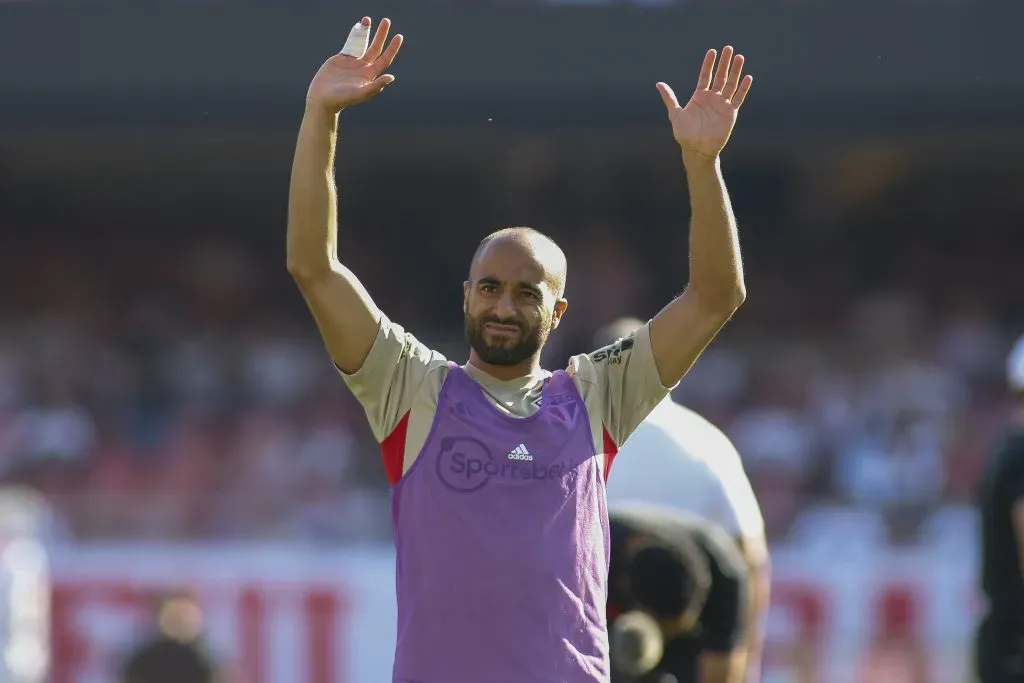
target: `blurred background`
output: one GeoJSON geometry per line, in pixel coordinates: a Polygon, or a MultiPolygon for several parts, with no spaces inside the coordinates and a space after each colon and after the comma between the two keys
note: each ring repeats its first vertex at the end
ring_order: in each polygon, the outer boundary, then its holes
{"type": "Polygon", "coordinates": [[[981,0],[467,1],[349,2],[54,2],[0,2],[0,477],[15,494],[0,528],[0,547],[27,540],[47,550],[45,564],[11,560],[0,571],[9,611],[20,571],[48,582],[51,597],[32,653],[6,657],[10,682],[114,683],[122,652],[143,632],[153,591],[184,586],[199,596],[213,650],[247,683],[375,683],[389,679],[394,635],[393,565],[386,479],[362,411],[336,375],[284,262],[288,172],[307,82],[362,15],[390,16],[408,41],[393,69],[398,82],[370,105],[343,113],[339,146],[340,254],[390,317],[451,359],[465,360],[459,289],[477,241],[495,228],[526,223],[556,237],[569,256],[569,313],[548,348],[548,368],[590,348],[595,329],[619,315],[651,316],[686,284],[688,206],[683,172],[654,82],[666,79],[683,98],[707,48],[735,44],[756,81],[723,161],[745,249],[748,302],[677,390],[676,398],[707,416],[736,440],[763,509],[773,552],[774,583],[764,683],[958,683],[966,681],[976,600],[974,495],[985,454],[1010,415],[1001,368],[1010,344],[1024,329],[1024,76],[1011,55],[1024,5],[981,0]],[[28,660],[49,662],[46,679],[38,678],[28,660]]]}

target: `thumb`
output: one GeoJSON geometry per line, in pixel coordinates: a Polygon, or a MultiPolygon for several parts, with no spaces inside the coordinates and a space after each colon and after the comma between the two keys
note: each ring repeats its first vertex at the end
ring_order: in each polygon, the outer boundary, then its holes
{"type": "Polygon", "coordinates": [[[661,95],[665,105],[669,110],[681,108],[675,94],[671,87],[667,84],[663,82],[657,82],[656,87],[661,95]]]}

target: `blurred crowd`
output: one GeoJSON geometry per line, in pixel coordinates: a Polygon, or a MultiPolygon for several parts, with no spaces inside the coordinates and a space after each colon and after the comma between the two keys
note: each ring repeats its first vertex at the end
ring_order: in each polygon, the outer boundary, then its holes
{"type": "MultiPolygon", "coordinates": [[[[54,537],[92,539],[304,539],[326,543],[386,538],[389,533],[388,492],[375,445],[359,407],[331,366],[315,327],[284,267],[282,223],[263,246],[226,234],[159,234],[159,247],[127,231],[116,239],[20,240],[18,249],[0,249],[0,477],[40,489],[55,505],[54,537]]],[[[865,164],[816,201],[780,171],[738,164],[731,180],[747,252],[748,302],[676,391],[676,399],[700,411],[732,436],[749,469],[773,542],[830,543],[829,524],[841,520],[845,543],[963,543],[971,522],[969,509],[985,454],[1012,409],[1001,380],[1005,352],[1024,329],[1019,226],[1024,210],[1012,174],[909,174],[878,183],[885,165],[865,164]]],[[[544,361],[549,368],[591,348],[593,331],[617,315],[651,316],[686,283],[685,195],[679,174],[625,165],[577,181],[591,189],[587,199],[524,147],[522,169],[502,161],[502,180],[478,173],[490,190],[478,203],[501,207],[502,196],[564,244],[568,253],[570,310],[544,361]]],[[[342,214],[344,255],[387,314],[452,359],[465,360],[458,286],[477,238],[500,225],[483,224],[469,201],[455,218],[430,188],[460,180],[436,168],[434,177],[379,227],[364,219],[378,200],[368,188],[399,184],[395,176],[371,177],[346,194],[342,214]],[[434,234],[410,237],[402,216],[415,214],[434,234]],[[379,239],[348,236],[380,228],[379,239]]]]}

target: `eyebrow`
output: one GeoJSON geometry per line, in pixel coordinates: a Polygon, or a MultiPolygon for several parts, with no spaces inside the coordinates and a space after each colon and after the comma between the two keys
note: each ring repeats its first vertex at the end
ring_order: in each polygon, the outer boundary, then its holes
{"type": "Polygon", "coordinates": [[[520,283],[520,288],[530,292],[538,296],[539,297],[543,297],[543,293],[540,288],[534,285],[526,283],[520,283]]]}
{"type": "MultiPolygon", "coordinates": [[[[521,282],[516,284],[519,289],[528,291],[540,297],[543,297],[543,293],[541,289],[535,285],[529,283],[521,282]]],[[[478,284],[487,284],[501,287],[502,283],[499,279],[491,276],[486,276],[478,279],[478,284]]]]}

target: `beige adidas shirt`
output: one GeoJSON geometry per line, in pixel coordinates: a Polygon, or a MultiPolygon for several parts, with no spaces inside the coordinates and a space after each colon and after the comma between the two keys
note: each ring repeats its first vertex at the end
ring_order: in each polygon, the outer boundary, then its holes
{"type": "MultiPolygon", "coordinates": [[[[447,358],[428,348],[400,326],[382,316],[378,335],[362,367],[354,374],[341,373],[344,380],[364,408],[372,431],[380,445],[389,481],[393,484],[409,469],[422,450],[434,419],[441,389],[449,370],[447,358]]],[[[661,383],[652,352],[648,324],[629,337],[591,353],[572,356],[567,369],[586,405],[595,448],[606,476],[619,448],[669,392],[661,383]]],[[[552,374],[541,369],[532,375],[508,381],[498,380],[467,364],[465,371],[479,384],[490,401],[503,412],[516,417],[527,417],[537,410],[544,383],[552,374]]]]}

